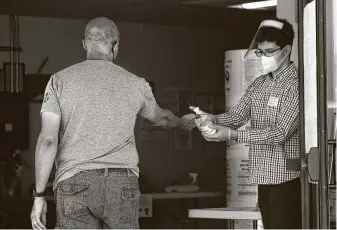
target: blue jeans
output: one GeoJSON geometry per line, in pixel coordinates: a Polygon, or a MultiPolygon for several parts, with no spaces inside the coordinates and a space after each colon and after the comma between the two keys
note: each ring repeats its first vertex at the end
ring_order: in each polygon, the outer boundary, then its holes
{"type": "Polygon", "coordinates": [[[56,189],[56,201],[57,219],[56,228],[63,229],[139,229],[138,217],[139,215],[139,199],[140,193],[138,183],[138,177],[129,170],[123,169],[100,169],[81,172],[70,178],[60,182],[56,189]]]}

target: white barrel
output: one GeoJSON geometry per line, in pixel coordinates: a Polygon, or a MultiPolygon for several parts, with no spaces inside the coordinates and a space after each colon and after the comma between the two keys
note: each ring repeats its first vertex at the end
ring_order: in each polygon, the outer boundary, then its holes
{"type": "Polygon", "coordinates": [[[250,53],[246,58],[246,61],[244,61],[244,56],[247,50],[245,49],[239,50],[233,50],[225,52],[225,85],[226,107],[228,109],[235,107],[243,95],[247,88],[257,77],[262,75],[262,66],[260,60],[254,53],[250,53]]]}
{"type": "MultiPolygon", "coordinates": [[[[227,185],[226,198],[228,207],[256,207],[257,199],[257,186],[249,184],[249,175],[248,171],[249,163],[249,148],[248,144],[235,144],[231,142],[227,145],[226,166],[226,179],[227,185]]],[[[262,70],[259,58],[254,54],[247,57],[244,62],[244,56],[247,50],[241,49],[243,50],[233,50],[225,52],[225,85],[226,107],[226,111],[236,106],[248,87],[257,77],[262,75],[262,70]]],[[[241,221],[235,221],[235,228],[246,229],[253,229],[252,221],[239,220],[241,221]]],[[[250,121],[247,124],[239,129],[250,129],[250,121]]]]}
{"type": "Polygon", "coordinates": [[[257,191],[257,186],[249,184],[248,180],[249,178],[248,170],[249,164],[248,153],[248,147],[243,145],[239,145],[235,148],[230,146],[227,150],[226,164],[227,180],[227,187],[226,198],[228,207],[256,207],[257,191]]]}

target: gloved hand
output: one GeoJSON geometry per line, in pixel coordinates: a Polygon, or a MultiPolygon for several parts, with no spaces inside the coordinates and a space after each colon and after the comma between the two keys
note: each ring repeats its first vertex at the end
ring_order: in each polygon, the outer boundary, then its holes
{"type": "MultiPolygon", "coordinates": [[[[210,120],[214,125],[216,122],[216,120],[215,115],[205,112],[199,109],[199,112],[201,112],[201,114],[190,114],[194,116],[194,119],[196,127],[201,131],[203,131],[202,127],[201,129],[202,124],[202,120],[210,120]],[[204,117],[201,119],[197,118],[199,117],[202,116],[204,117]],[[206,119],[205,117],[206,115],[206,119]]],[[[188,107],[193,111],[198,107],[190,106],[188,107]]]]}

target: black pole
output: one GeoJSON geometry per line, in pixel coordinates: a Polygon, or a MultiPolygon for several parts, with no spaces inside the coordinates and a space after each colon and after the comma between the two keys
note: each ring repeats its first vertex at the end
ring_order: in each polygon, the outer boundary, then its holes
{"type": "Polygon", "coordinates": [[[329,229],[329,211],[328,188],[328,178],[327,135],[327,116],[326,77],[326,38],[325,34],[326,30],[325,26],[326,4],[326,0],[316,0],[316,39],[317,73],[317,117],[318,139],[318,145],[320,157],[319,160],[319,199],[319,211],[320,221],[319,225],[320,229],[329,229]]]}
{"type": "Polygon", "coordinates": [[[302,229],[310,229],[310,191],[308,174],[306,162],[305,139],[305,112],[304,85],[304,19],[304,8],[307,4],[309,0],[298,0],[298,19],[298,52],[299,74],[299,91],[300,105],[299,109],[300,113],[300,146],[301,168],[301,194],[302,216],[302,229]]]}

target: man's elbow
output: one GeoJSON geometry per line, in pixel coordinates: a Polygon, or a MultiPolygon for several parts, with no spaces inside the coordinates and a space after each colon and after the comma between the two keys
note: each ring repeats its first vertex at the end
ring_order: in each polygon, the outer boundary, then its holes
{"type": "Polygon", "coordinates": [[[169,116],[169,111],[161,108],[158,106],[150,115],[149,117],[148,115],[148,120],[149,120],[153,123],[155,123],[153,124],[159,123],[161,122],[169,116]]]}
{"type": "Polygon", "coordinates": [[[58,137],[53,135],[40,134],[39,137],[39,142],[47,146],[49,146],[56,145],[58,142],[58,137]]]}

